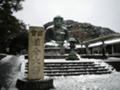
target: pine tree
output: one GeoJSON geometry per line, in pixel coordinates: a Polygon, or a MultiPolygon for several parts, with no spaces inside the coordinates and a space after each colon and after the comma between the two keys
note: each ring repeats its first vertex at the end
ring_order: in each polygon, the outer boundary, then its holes
{"type": "Polygon", "coordinates": [[[18,11],[22,9],[22,5],[21,2],[25,0],[0,0],[0,51],[2,47],[2,49],[4,49],[6,45],[5,45],[7,41],[8,40],[20,32],[23,32],[21,31],[25,30],[25,26],[24,23],[17,19],[13,14],[13,13],[18,11]]]}

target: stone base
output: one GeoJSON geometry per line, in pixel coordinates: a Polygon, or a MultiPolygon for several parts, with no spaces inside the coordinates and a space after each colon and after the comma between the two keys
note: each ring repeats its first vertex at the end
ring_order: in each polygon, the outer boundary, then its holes
{"type": "Polygon", "coordinates": [[[79,59],[75,52],[73,51],[71,51],[68,56],[67,58],[66,56],[66,60],[79,60],[79,59]]]}
{"type": "Polygon", "coordinates": [[[53,79],[37,80],[32,80],[22,79],[18,79],[16,85],[16,87],[20,90],[48,90],[52,88],[54,88],[53,83],[53,79]]]}

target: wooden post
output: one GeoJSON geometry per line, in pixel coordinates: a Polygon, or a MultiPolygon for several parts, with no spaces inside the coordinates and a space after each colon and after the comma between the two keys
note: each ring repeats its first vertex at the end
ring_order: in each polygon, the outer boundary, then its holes
{"type": "Polygon", "coordinates": [[[106,47],[104,41],[102,39],[102,56],[105,57],[106,57],[106,47]]]}

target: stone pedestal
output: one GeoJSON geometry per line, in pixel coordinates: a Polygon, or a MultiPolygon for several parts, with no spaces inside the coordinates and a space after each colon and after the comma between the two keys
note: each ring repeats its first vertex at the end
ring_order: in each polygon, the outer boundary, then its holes
{"type": "Polygon", "coordinates": [[[21,90],[48,90],[52,88],[54,88],[53,83],[53,79],[39,80],[34,80],[22,79],[18,79],[17,82],[16,87],[20,89],[21,90]]]}
{"type": "Polygon", "coordinates": [[[71,51],[66,59],[67,60],[72,60],[70,61],[79,60],[78,55],[77,57],[76,52],[72,51],[71,51]]]}
{"type": "Polygon", "coordinates": [[[21,90],[49,90],[47,89],[53,88],[53,80],[51,79],[44,79],[44,32],[45,30],[41,27],[30,27],[29,34],[29,44],[28,48],[29,46],[28,51],[28,75],[26,79],[18,79],[17,82],[16,87],[21,90]]]}

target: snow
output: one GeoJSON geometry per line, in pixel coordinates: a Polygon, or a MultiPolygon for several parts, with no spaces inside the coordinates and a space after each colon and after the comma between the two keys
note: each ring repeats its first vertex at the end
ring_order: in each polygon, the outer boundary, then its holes
{"type": "Polygon", "coordinates": [[[85,48],[85,45],[82,45],[82,46],[79,44],[76,45],[76,49],[79,48],[85,48]]]}
{"type": "Polygon", "coordinates": [[[62,77],[64,76],[60,77],[55,77],[54,80],[54,87],[56,88],[50,90],[120,90],[120,85],[119,87],[120,81],[120,77],[119,79],[120,73],[116,72],[115,73],[103,75],[86,75],[76,76],[62,77]]]}
{"type": "Polygon", "coordinates": [[[0,61],[1,65],[2,64],[6,62],[11,58],[14,56],[10,55],[7,55],[6,57],[1,60],[0,61]]]}
{"type": "MultiPolygon", "coordinates": [[[[111,74],[95,75],[87,75],[71,76],[65,76],[55,77],[51,77],[45,76],[45,80],[47,78],[52,78],[54,81],[54,89],[49,89],[52,90],[119,90],[120,88],[120,73],[118,72],[114,72],[111,74]]],[[[19,58],[22,62],[21,71],[20,77],[23,77],[24,79],[25,75],[24,76],[25,69],[25,65],[28,61],[24,59],[24,56],[20,56],[19,58]]],[[[96,59],[84,59],[82,58],[78,61],[74,61],[77,62],[82,62],[93,61],[97,64],[100,64],[100,62],[103,67],[104,65],[107,66],[107,64],[103,63],[103,61],[99,59],[100,60],[96,59]]],[[[64,59],[45,59],[45,62],[75,62],[73,61],[67,61],[64,59]]],[[[108,67],[110,67],[109,64],[108,67]]]]}
{"type": "MultiPolygon", "coordinates": [[[[46,42],[45,45],[45,46],[49,46],[58,47],[59,45],[56,41],[52,40],[50,42],[46,42]]],[[[66,49],[70,49],[70,46],[69,48],[70,44],[69,42],[65,40],[63,44],[63,45],[66,49]]],[[[75,46],[76,49],[81,48],[85,48],[85,45],[80,46],[82,45],[78,44],[76,44],[76,48],[75,46]]]]}
{"type": "Polygon", "coordinates": [[[66,49],[70,49],[70,46],[69,48],[70,44],[69,42],[65,40],[63,45],[66,49]]]}
{"type": "Polygon", "coordinates": [[[25,66],[28,61],[29,60],[25,60],[24,57],[24,55],[23,55],[19,57],[19,61],[21,61],[21,66],[20,70],[21,72],[19,74],[19,78],[25,78],[25,66]]]}
{"type": "Polygon", "coordinates": [[[116,38],[118,39],[109,40],[105,41],[105,44],[111,44],[120,42],[120,38],[116,38]]]}
{"type": "Polygon", "coordinates": [[[16,56],[12,55],[8,55],[0,61],[1,68],[0,66],[1,69],[0,72],[1,70],[0,79],[0,90],[14,90],[16,89],[12,89],[15,87],[16,81],[19,75],[20,69],[22,62],[19,56],[18,55],[16,56]]]}
{"type": "Polygon", "coordinates": [[[54,25],[51,25],[47,27],[46,30],[54,27],[54,25]]]}
{"type": "MultiPolygon", "coordinates": [[[[120,38],[115,38],[117,39],[107,40],[103,42],[107,45],[109,44],[120,43],[120,38]]],[[[98,46],[102,45],[102,42],[95,42],[97,43],[93,43],[88,46],[90,47],[98,46]]]]}
{"type": "Polygon", "coordinates": [[[46,42],[45,45],[46,46],[53,46],[57,47],[59,45],[55,42],[57,41],[51,40],[50,42],[46,42]]]}
{"type": "MultiPolygon", "coordinates": [[[[68,49],[70,49],[70,46],[69,48],[70,44],[69,42],[65,40],[63,46],[68,49]]],[[[80,48],[85,48],[85,45],[76,44],[75,48],[77,49],[80,48]]]]}
{"type": "Polygon", "coordinates": [[[93,43],[88,46],[90,47],[98,46],[102,45],[102,42],[95,42],[97,43],[93,43]]]}
{"type": "Polygon", "coordinates": [[[62,62],[93,62],[93,61],[97,62],[102,60],[90,59],[84,59],[79,57],[80,59],[81,60],[77,60],[71,61],[72,60],[68,61],[70,60],[60,59],[45,59],[45,62],[49,62],[50,63],[55,62],[59,62],[57,63],[62,62]]]}

